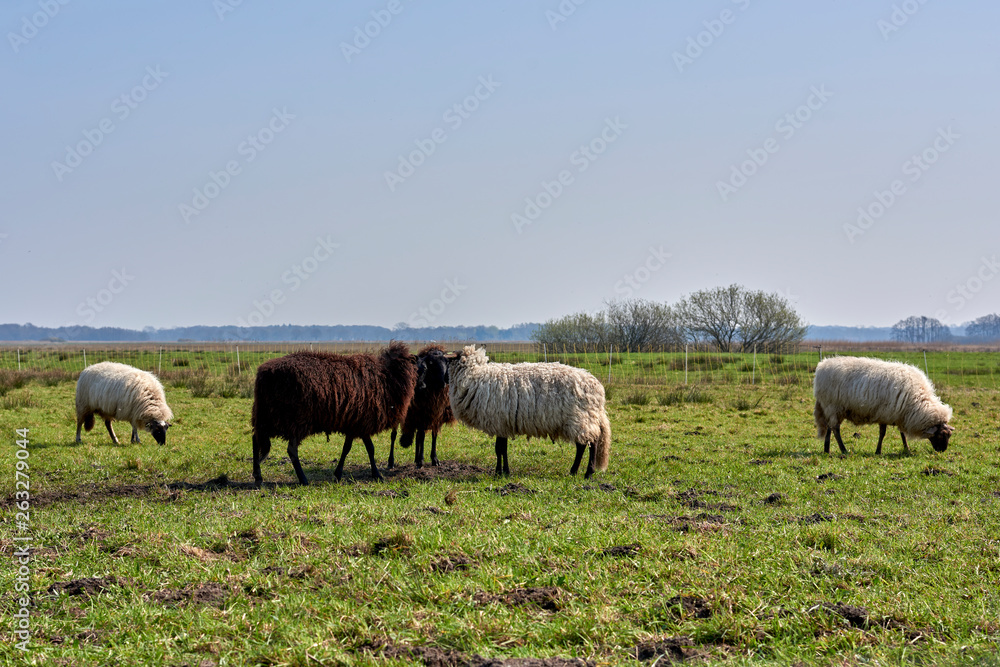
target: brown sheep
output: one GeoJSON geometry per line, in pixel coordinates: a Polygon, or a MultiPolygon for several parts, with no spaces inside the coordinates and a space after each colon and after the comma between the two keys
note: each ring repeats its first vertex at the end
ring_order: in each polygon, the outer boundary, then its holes
{"type": "Polygon", "coordinates": [[[272,436],[288,440],[288,454],[300,483],[309,484],[300,464],[297,451],[301,441],[311,434],[337,432],[345,434],[345,441],[335,474],[337,481],[341,479],[345,460],[355,438],[362,439],[367,451],[374,480],[383,480],[376,464],[371,436],[402,422],[413,397],[416,383],[416,358],[404,343],[394,342],[376,356],[369,354],[341,355],[318,352],[299,352],[265,362],[257,370],[251,421],[253,429],[253,474],[256,487],[262,484],[260,464],[269,453],[272,436]]]}
{"type": "MultiPolygon", "coordinates": [[[[427,431],[431,431],[432,441],[430,460],[432,466],[439,466],[439,461],[436,452],[436,441],[442,425],[456,422],[450,406],[448,395],[448,366],[444,348],[433,344],[422,348],[417,355],[417,382],[415,394],[402,425],[401,447],[408,448],[416,435],[415,466],[420,469],[423,465],[424,451],[424,438],[427,431]]],[[[393,428],[391,435],[391,447],[387,466],[390,470],[395,466],[394,449],[397,429],[393,428]]]]}

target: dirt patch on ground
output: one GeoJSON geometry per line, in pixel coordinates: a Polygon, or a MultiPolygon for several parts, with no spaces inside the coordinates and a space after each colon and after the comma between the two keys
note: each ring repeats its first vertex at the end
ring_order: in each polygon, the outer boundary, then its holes
{"type": "Polygon", "coordinates": [[[294,579],[304,579],[308,576],[316,573],[316,569],[311,563],[294,567],[288,566],[270,566],[266,567],[261,570],[261,574],[276,574],[294,579]]]}
{"type": "Polygon", "coordinates": [[[834,515],[823,513],[815,513],[810,515],[794,518],[791,520],[804,525],[812,525],[825,522],[830,522],[834,521],[834,515]]]}
{"type": "Polygon", "coordinates": [[[491,490],[501,496],[514,495],[533,495],[538,492],[518,483],[508,483],[506,486],[491,490]]]}
{"type": "Polygon", "coordinates": [[[730,524],[724,516],[705,513],[700,513],[694,516],[679,516],[652,514],[641,515],[637,517],[669,523],[676,530],[684,533],[691,532],[714,532],[725,528],[730,524]]]}
{"type": "Polygon", "coordinates": [[[764,504],[773,505],[780,505],[784,500],[783,494],[775,492],[767,496],[764,500],[764,504]]]}
{"type": "Polygon", "coordinates": [[[111,533],[101,528],[91,526],[78,533],[72,533],[68,536],[82,542],[100,541],[102,542],[111,537],[111,533]]]}
{"type": "Polygon", "coordinates": [[[85,578],[61,582],[56,582],[48,587],[47,593],[56,595],[63,594],[70,596],[77,596],[81,595],[90,596],[96,595],[112,587],[125,587],[127,582],[118,578],[113,576],[107,577],[97,577],[85,578]]]}
{"type": "Polygon", "coordinates": [[[392,535],[384,536],[372,542],[367,551],[371,555],[407,555],[414,543],[414,538],[406,532],[401,531],[392,535]]]}
{"type": "Polygon", "coordinates": [[[641,550],[641,543],[632,543],[630,544],[614,546],[603,549],[600,553],[601,556],[608,557],[624,557],[638,555],[641,550]]]}
{"type": "Polygon", "coordinates": [[[149,597],[153,601],[168,605],[202,604],[219,606],[233,593],[229,588],[218,582],[204,582],[196,584],[190,584],[180,589],[166,589],[149,593],[149,597]]]}
{"type": "Polygon", "coordinates": [[[501,603],[510,606],[534,606],[549,612],[557,612],[560,608],[561,591],[556,587],[548,587],[530,588],[519,588],[499,594],[492,594],[484,592],[477,592],[472,599],[479,604],[501,603]]]}
{"type": "Polygon", "coordinates": [[[701,499],[705,496],[716,497],[724,495],[717,491],[711,490],[705,490],[690,489],[675,494],[675,499],[683,506],[693,509],[703,509],[717,511],[739,511],[739,507],[731,504],[715,502],[709,502],[701,499]]]}
{"type": "Polygon", "coordinates": [[[424,481],[442,479],[460,482],[475,482],[481,477],[492,473],[478,466],[452,461],[441,461],[438,466],[432,466],[426,463],[421,469],[412,464],[406,465],[398,465],[391,470],[382,470],[383,475],[388,479],[410,479],[424,481]]]}
{"type": "Polygon", "coordinates": [[[844,478],[843,476],[838,474],[832,473],[824,473],[816,477],[816,482],[832,481],[836,481],[844,478]]]}
{"type": "Polygon", "coordinates": [[[614,492],[618,489],[614,485],[605,483],[600,483],[598,486],[587,484],[581,486],[580,489],[586,491],[599,490],[608,493],[614,492]]]}
{"type": "Polygon", "coordinates": [[[706,619],[712,617],[712,611],[707,601],[699,597],[682,595],[673,597],[667,600],[665,604],[668,609],[671,609],[678,618],[687,618],[706,619]]]}
{"type": "Polygon", "coordinates": [[[470,568],[475,565],[475,560],[462,553],[450,554],[432,562],[430,566],[432,571],[440,573],[448,573],[456,571],[472,569],[470,568]]]}
{"type": "Polygon", "coordinates": [[[403,644],[384,644],[369,644],[362,646],[360,650],[386,659],[419,661],[428,667],[593,667],[593,661],[576,658],[485,658],[477,654],[468,655],[459,651],[442,649],[432,646],[415,646],[403,644]]]}
{"type": "Polygon", "coordinates": [[[821,603],[808,611],[823,610],[830,614],[843,618],[851,627],[865,630],[875,628],[882,628],[902,631],[909,642],[915,642],[934,635],[929,629],[918,629],[898,620],[888,617],[876,617],[870,614],[867,608],[837,603],[821,603]]]}
{"type": "Polygon", "coordinates": [[[654,641],[642,642],[634,648],[632,656],[640,661],[647,662],[655,661],[661,665],[684,661],[695,656],[697,652],[693,649],[694,643],[689,637],[677,636],[654,641]]]}

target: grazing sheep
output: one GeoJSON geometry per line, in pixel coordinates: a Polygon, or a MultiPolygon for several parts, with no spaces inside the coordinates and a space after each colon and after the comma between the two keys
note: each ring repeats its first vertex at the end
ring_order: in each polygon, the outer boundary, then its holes
{"type": "Polygon", "coordinates": [[[161,384],[153,374],[124,364],[106,361],[88,366],[80,374],[76,387],[75,401],[77,416],[76,443],[81,443],[81,425],[89,432],[94,426],[96,413],[103,420],[113,442],[119,444],[111,424],[112,420],[129,421],[132,426],[131,443],[139,443],[138,428],[144,428],[150,432],[159,445],[165,444],[166,431],[171,425],[172,413],[166,402],[164,390],[161,384]]]}
{"type": "Polygon", "coordinates": [[[586,447],[590,448],[586,479],[597,470],[606,470],[610,450],[611,430],[605,407],[604,387],[592,374],[582,369],[557,363],[490,363],[484,349],[468,346],[449,361],[449,399],[455,415],[463,423],[496,437],[496,474],[509,475],[507,452],[508,439],[520,435],[565,439],[575,443],[577,448],[575,460],[570,473],[576,474],[586,447]]]}
{"type": "Polygon", "coordinates": [[[265,362],[257,370],[251,421],[253,429],[253,474],[256,487],[262,484],[260,464],[270,451],[272,437],[282,437],[288,441],[288,454],[300,483],[309,484],[300,464],[297,452],[300,442],[311,434],[337,432],[345,434],[345,441],[335,477],[341,479],[345,460],[355,438],[361,438],[367,450],[373,478],[382,480],[376,464],[371,436],[401,422],[413,397],[416,381],[416,359],[404,343],[393,343],[376,356],[369,354],[343,355],[315,352],[299,352],[265,362]]]}
{"type": "MultiPolygon", "coordinates": [[[[442,425],[454,423],[456,420],[450,406],[448,396],[448,365],[444,349],[438,345],[428,345],[419,351],[417,357],[417,381],[415,393],[402,425],[401,447],[408,448],[416,435],[415,466],[420,469],[423,465],[425,432],[430,431],[432,438],[430,460],[432,466],[439,466],[439,461],[436,452],[436,441],[442,425]]],[[[391,469],[395,466],[394,447],[398,428],[394,427],[391,434],[390,452],[387,467],[391,469]]]]}
{"type": "Polygon", "coordinates": [[[824,451],[829,454],[831,431],[835,437],[842,453],[848,453],[841,438],[840,425],[845,419],[859,425],[880,424],[880,434],[875,454],[881,454],[881,446],[888,424],[899,428],[904,448],[908,452],[907,438],[928,438],[937,452],[946,451],[953,428],[947,424],[953,411],[936,396],[933,385],[924,373],[914,366],[908,364],[861,357],[834,357],[821,361],[817,366],[814,383],[815,406],[814,415],[819,437],[825,437],[824,451]]]}

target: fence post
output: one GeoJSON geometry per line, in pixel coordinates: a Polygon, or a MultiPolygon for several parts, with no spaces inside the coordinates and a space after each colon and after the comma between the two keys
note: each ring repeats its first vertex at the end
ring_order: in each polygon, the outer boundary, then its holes
{"type": "Polygon", "coordinates": [[[18,370],[20,373],[21,369],[20,354],[20,350],[18,347],[17,352],[17,356],[18,370]]]}
{"type": "Polygon", "coordinates": [[[547,361],[547,348],[546,344],[543,343],[543,359],[546,363],[547,361]]]}
{"type": "Polygon", "coordinates": [[[612,358],[613,352],[613,344],[609,349],[609,362],[608,385],[610,385],[611,381],[612,358]]]}
{"type": "Polygon", "coordinates": [[[755,383],[756,360],[756,345],[754,345],[753,352],[753,357],[752,380],[752,385],[756,384],[755,383]]]}
{"type": "Polygon", "coordinates": [[[685,380],[684,382],[686,386],[688,383],[688,345],[689,344],[685,343],[685,353],[684,376],[685,380]]]}
{"type": "Polygon", "coordinates": [[[923,351],[924,360],[925,364],[925,372],[929,379],[929,373],[927,361],[927,352],[925,348],[923,351]]]}
{"type": "Polygon", "coordinates": [[[162,352],[163,350],[162,345],[159,350],[158,371],[158,375],[161,374],[162,366],[162,352]]]}
{"type": "Polygon", "coordinates": [[[237,345],[236,348],[236,356],[237,360],[238,374],[241,374],[241,367],[240,362],[239,349],[237,345]]]}
{"type": "Polygon", "coordinates": [[[84,368],[88,367],[87,366],[86,353],[85,347],[83,350],[83,356],[84,368]]]}

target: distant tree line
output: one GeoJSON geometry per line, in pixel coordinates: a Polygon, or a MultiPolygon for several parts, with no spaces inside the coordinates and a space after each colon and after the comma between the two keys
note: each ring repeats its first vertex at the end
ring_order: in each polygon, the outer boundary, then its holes
{"type": "Polygon", "coordinates": [[[535,330],[531,337],[539,344],[555,349],[572,348],[584,351],[606,350],[611,347],[641,351],[683,347],[687,343],[709,344],[722,351],[749,350],[770,351],[801,342],[804,338],[808,328],[785,298],[778,294],[749,290],[740,284],[694,292],[674,304],[635,299],[607,302],[604,310],[594,314],[578,313],[547,321],[535,330]]]}
{"type": "MultiPolygon", "coordinates": [[[[892,340],[900,342],[919,343],[955,342],[955,338],[950,328],[938,319],[924,316],[911,316],[895,323],[891,329],[892,340]]],[[[981,317],[967,324],[965,328],[965,337],[968,341],[973,340],[986,342],[1000,340],[1000,314],[990,314],[981,317]]]]}

